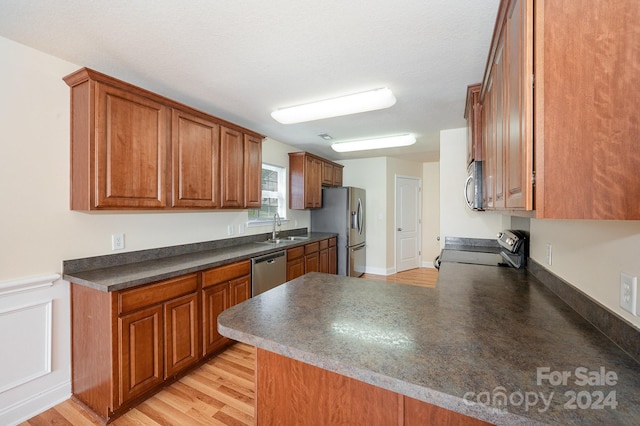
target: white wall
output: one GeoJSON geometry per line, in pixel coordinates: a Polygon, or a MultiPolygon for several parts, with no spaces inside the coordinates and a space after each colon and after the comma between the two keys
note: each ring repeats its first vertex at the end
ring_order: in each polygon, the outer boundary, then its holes
{"type": "Polygon", "coordinates": [[[440,244],[438,239],[440,236],[440,162],[431,162],[429,163],[423,163],[423,177],[422,216],[423,220],[422,233],[422,264],[426,267],[432,267],[434,258],[440,253],[440,244]]]}
{"type": "Polygon", "coordinates": [[[620,273],[623,272],[640,277],[640,221],[544,220],[531,219],[530,227],[531,237],[530,256],[540,264],[576,287],[611,310],[640,328],[640,318],[619,308],[619,291],[620,273]],[[546,264],[546,243],[552,244],[552,266],[546,264]]]}
{"type": "MultiPolygon", "coordinates": [[[[0,126],[2,133],[0,163],[0,220],[2,243],[0,247],[0,287],[24,278],[61,272],[63,260],[99,255],[112,254],[110,239],[112,233],[124,233],[127,251],[228,238],[227,225],[233,225],[233,236],[238,236],[239,227],[247,222],[247,211],[124,213],[82,213],[69,210],[70,90],[61,78],[81,67],[0,37],[0,54],[3,64],[0,70],[0,126]]],[[[44,290],[31,290],[27,293],[32,300],[53,300],[52,361],[53,371],[42,378],[3,392],[0,398],[0,424],[11,424],[27,413],[31,414],[69,396],[70,364],[69,295],[67,282],[58,279],[53,286],[44,290]]],[[[287,153],[296,149],[268,139],[264,144],[264,162],[288,166],[287,153]]],[[[309,227],[309,212],[288,211],[289,222],[283,228],[309,227]]],[[[0,364],[0,390],[7,372],[21,366],[0,364]]],[[[0,295],[0,315],[11,308],[6,305],[15,298],[0,295]]],[[[246,234],[268,232],[271,226],[244,229],[246,234]]],[[[18,324],[16,333],[30,331],[20,329],[18,324]]],[[[12,348],[18,351],[30,348],[12,348]]]]}
{"type": "Polygon", "coordinates": [[[464,201],[463,192],[465,181],[467,177],[466,160],[467,156],[466,127],[457,129],[445,130],[440,132],[440,232],[441,240],[439,246],[444,247],[445,237],[487,238],[494,239],[497,233],[504,228],[502,216],[496,213],[472,211],[468,209],[464,201]]]}

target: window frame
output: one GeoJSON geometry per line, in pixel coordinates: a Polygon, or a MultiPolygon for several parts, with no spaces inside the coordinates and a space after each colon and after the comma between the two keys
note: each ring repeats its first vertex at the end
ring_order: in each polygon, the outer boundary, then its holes
{"type": "MultiPolygon", "coordinates": [[[[277,183],[277,187],[282,190],[276,191],[261,190],[261,200],[265,198],[278,198],[278,206],[277,211],[282,221],[286,221],[287,209],[287,182],[286,178],[287,174],[287,169],[286,167],[263,162],[261,166],[261,187],[262,185],[262,170],[268,170],[278,173],[277,183]]],[[[257,225],[264,225],[273,221],[273,217],[250,217],[248,220],[248,226],[257,225]]],[[[258,211],[262,209],[262,208],[257,208],[249,209],[249,211],[258,211]]]]}

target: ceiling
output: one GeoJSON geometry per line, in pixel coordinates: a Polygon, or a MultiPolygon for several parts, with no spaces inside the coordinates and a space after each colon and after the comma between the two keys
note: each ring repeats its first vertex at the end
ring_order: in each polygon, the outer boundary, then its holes
{"type": "Polygon", "coordinates": [[[0,35],[70,62],[108,74],[251,129],[276,140],[333,160],[386,156],[422,161],[437,161],[439,157],[439,130],[463,127],[466,86],[482,79],[499,0],[234,0],[135,0],[88,1],[84,0],[3,0],[0,18],[0,35]],[[398,102],[389,109],[290,125],[280,124],[270,117],[271,110],[381,87],[391,88],[398,102]],[[338,154],[330,148],[331,141],[325,141],[317,135],[328,132],[336,141],[408,133],[416,135],[417,143],[409,147],[338,154]]]}

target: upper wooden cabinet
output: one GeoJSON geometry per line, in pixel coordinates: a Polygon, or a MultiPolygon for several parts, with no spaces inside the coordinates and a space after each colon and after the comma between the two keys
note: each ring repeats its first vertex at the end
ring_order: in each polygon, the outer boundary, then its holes
{"type": "Polygon", "coordinates": [[[474,161],[479,161],[483,160],[482,151],[481,118],[481,106],[479,99],[481,85],[480,83],[468,86],[464,118],[467,120],[467,165],[474,161]]]}
{"type": "Polygon", "coordinates": [[[640,151],[636,148],[640,135],[640,122],[636,116],[636,100],[628,91],[640,85],[640,74],[628,65],[636,63],[640,44],[640,9],[630,0],[614,3],[582,0],[558,3],[528,0],[502,0],[499,11],[481,93],[485,155],[493,149],[494,166],[487,157],[487,198],[494,197],[494,208],[515,212],[528,212],[538,218],[640,220],[640,174],[632,172],[640,167],[640,151]]]}
{"type": "Polygon", "coordinates": [[[260,200],[257,196],[260,186],[262,136],[153,93],[89,69],[83,68],[63,79],[71,88],[71,210],[127,209],[208,208],[230,207],[235,208],[259,207],[260,200]]]}
{"type": "Polygon", "coordinates": [[[244,207],[249,208],[260,208],[262,201],[262,186],[261,181],[262,159],[262,139],[253,135],[244,134],[244,207]]]}
{"type": "Polygon", "coordinates": [[[221,134],[221,144],[222,196],[221,207],[242,208],[244,201],[244,143],[242,133],[233,129],[222,127],[221,134]]]}
{"type": "Polygon", "coordinates": [[[321,196],[322,192],[322,186],[342,186],[342,174],[343,166],[338,164],[306,152],[296,152],[294,153],[289,153],[289,203],[291,209],[305,209],[320,208],[322,204],[321,196]]]}
{"type": "Polygon", "coordinates": [[[174,108],[172,115],[172,207],[209,207],[214,208],[220,206],[220,126],[212,121],[174,108]]]}

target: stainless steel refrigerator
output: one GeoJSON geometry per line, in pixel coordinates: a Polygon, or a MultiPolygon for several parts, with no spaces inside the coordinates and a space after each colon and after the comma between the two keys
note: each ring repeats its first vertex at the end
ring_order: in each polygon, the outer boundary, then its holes
{"type": "Polygon", "coordinates": [[[337,242],[338,274],[347,276],[358,277],[365,273],[366,261],[365,222],[365,208],[366,194],[364,189],[352,187],[341,187],[337,188],[322,188],[322,208],[311,210],[311,232],[329,232],[338,234],[337,242]]]}

